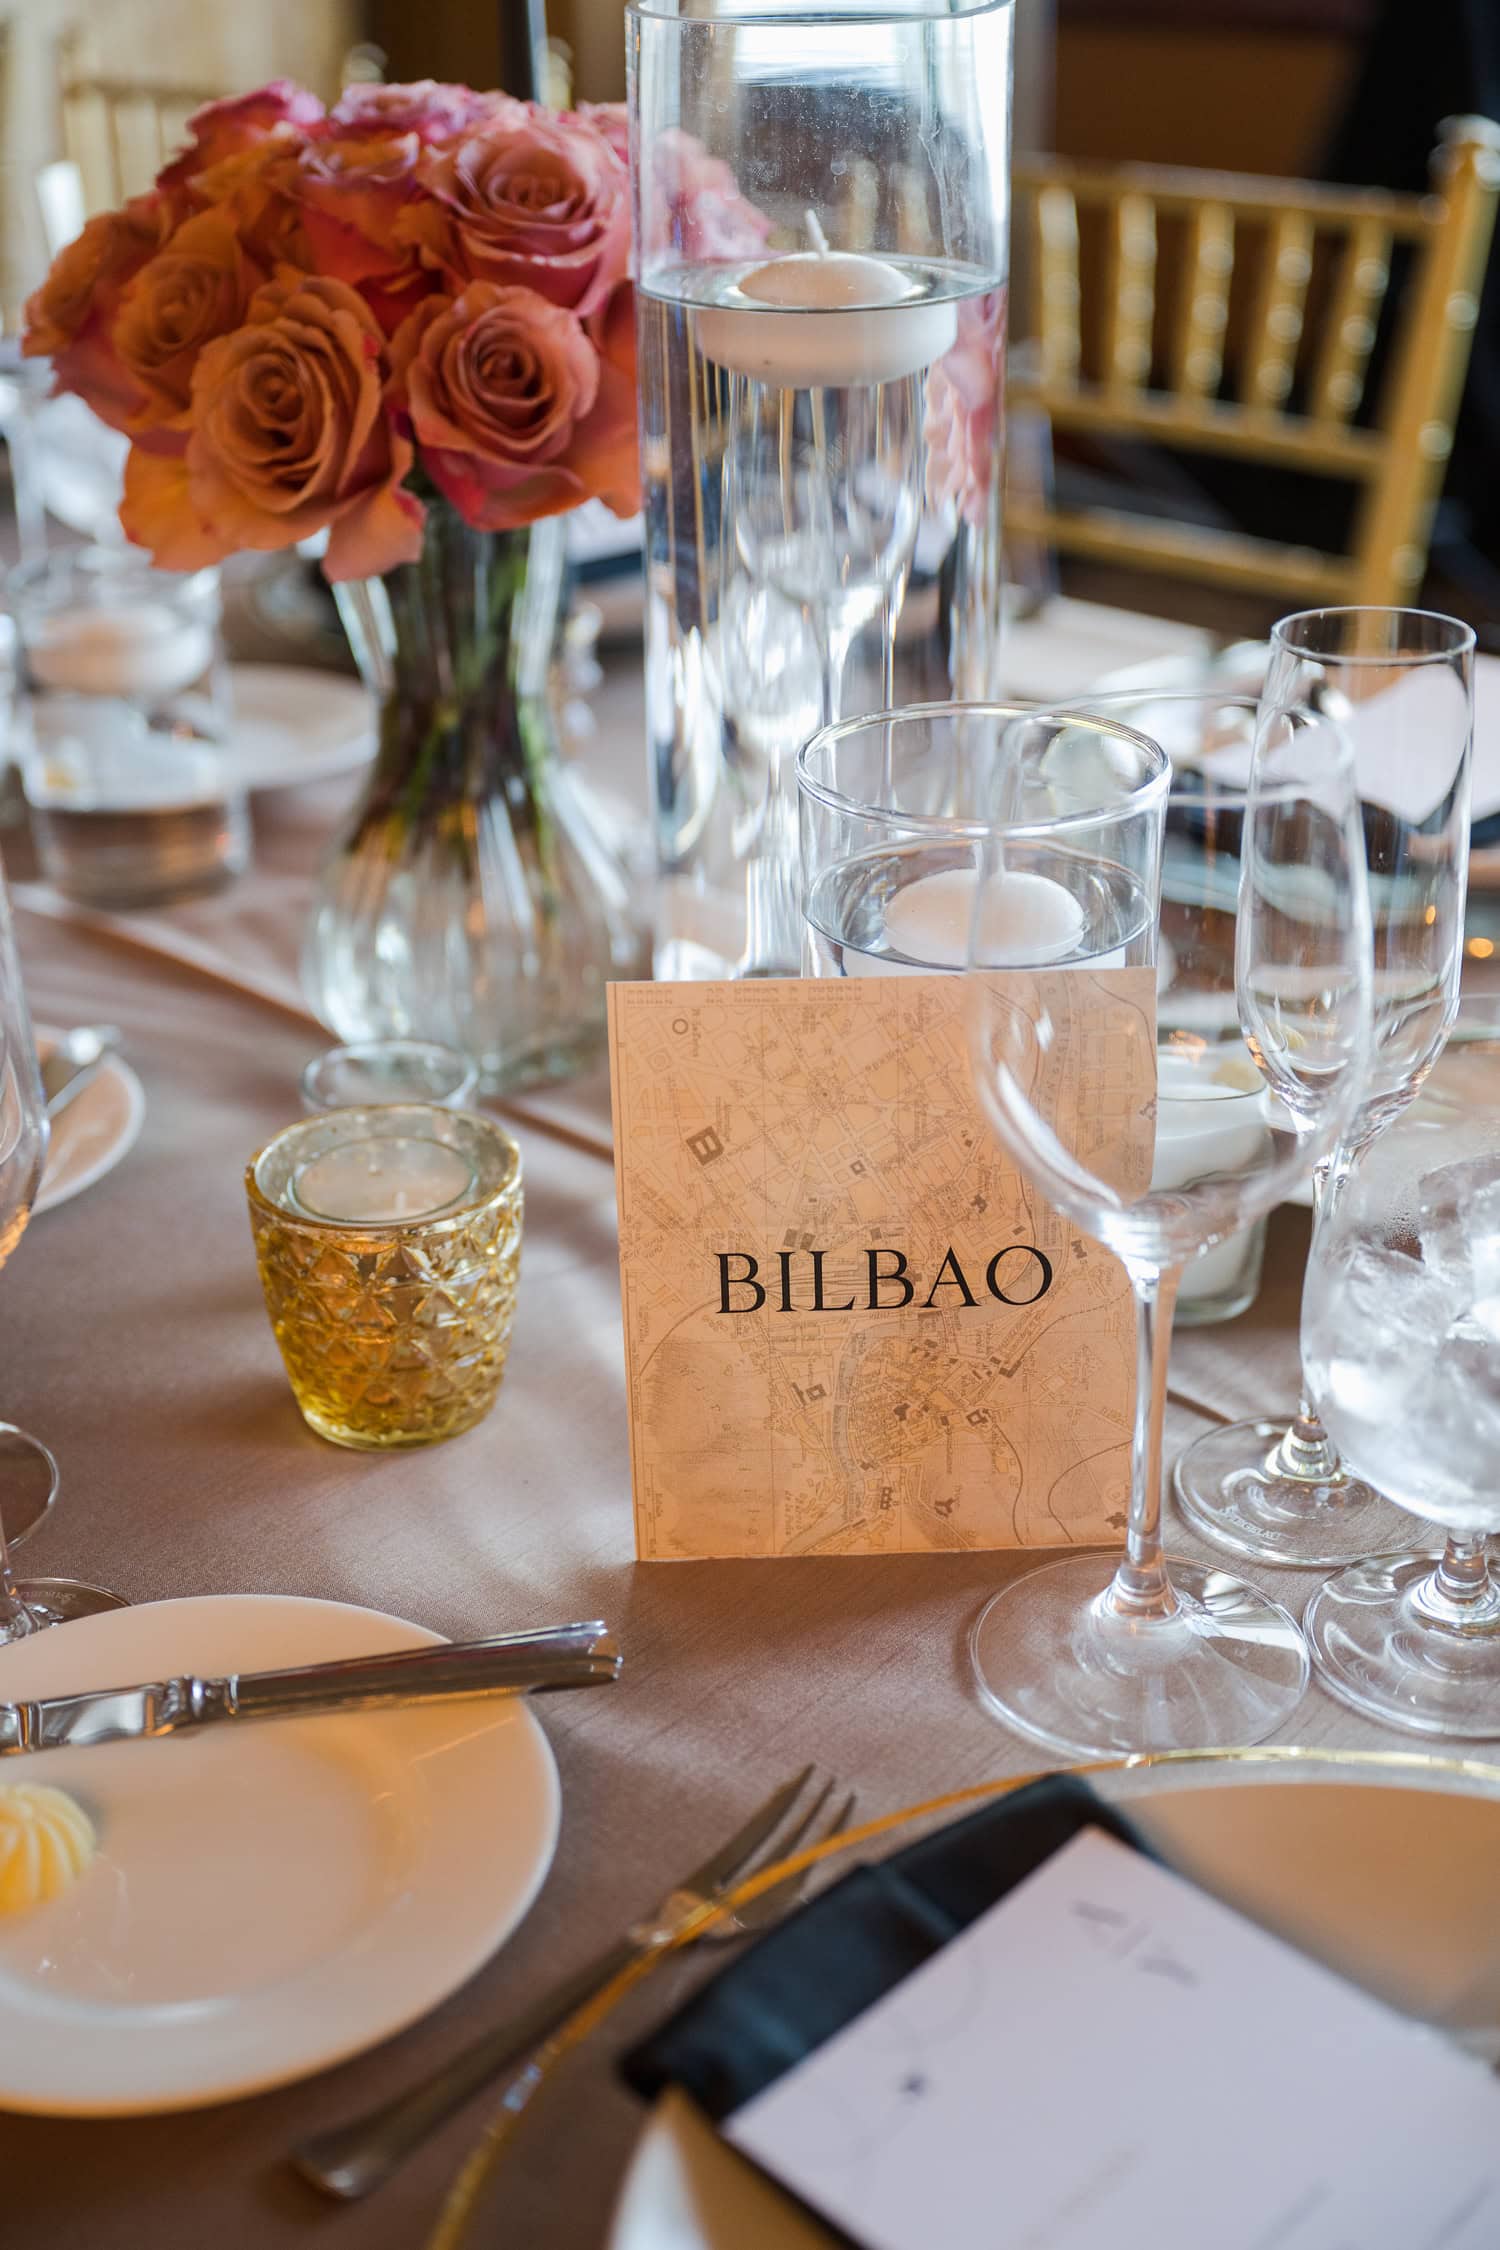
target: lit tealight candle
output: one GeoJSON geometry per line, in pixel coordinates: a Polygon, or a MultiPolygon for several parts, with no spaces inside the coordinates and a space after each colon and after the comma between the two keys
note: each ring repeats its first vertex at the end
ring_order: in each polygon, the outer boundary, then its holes
{"type": "Polygon", "coordinates": [[[412,1222],[435,1216],[457,1203],[472,1188],[474,1175],[468,1158],[447,1143],[420,1137],[367,1137],[340,1143],[302,1165],[293,1178],[295,1203],[310,1216],[353,1224],[383,1224],[412,1222]]]}
{"type": "Polygon", "coordinates": [[[175,695],[202,678],[213,658],[213,636],[207,625],[180,618],[162,603],[137,603],[116,608],[74,607],[53,612],[28,640],[25,659],[31,679],[40,687],[89,695],[132,697],[175,695]]]}
{"type": "MultiPolygon", "coordinates": [[[[884,926],[888,953],[844,952],[846,971],[855,974],[916,974],[966,967],[968,961],[978,876],[972,868],[955,867],[918,878],[898,889],[885,905],[884,926]]],[[[1050,878],[1018,869],[992,875],[986,884],[980,927],[982,958],[993,967],[1035,967],[1063,960],[1078,953],[1086,929],[1083,911],[1068,889],[1050,878]]]]}
{"type": "Polygon", "coordinates": [[[957,305],[924,296],[920,285],[890,262],[865,254],[830,251],[813,214],[808,217],[816,248],[771,259],[743,275],[722,302],[698,313],[698,348],[711,361],[777,389],[840,388],[880,384],[923,372],[952,348],[957,336],[957,305]]]}

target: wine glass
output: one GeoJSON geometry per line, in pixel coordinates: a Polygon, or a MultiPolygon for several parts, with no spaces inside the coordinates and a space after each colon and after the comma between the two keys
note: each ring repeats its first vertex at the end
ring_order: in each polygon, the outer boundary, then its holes
{"type": "MultiPolygon", "coordinates": [[[[1460,1069],[1453,1102],[1423,1104],[1369,1149],[1346,1181],[1319,1235],[1304,1295],[1302,1342],[1308,1392],[1352,1474],[1374,1480],[1403,1508],[1446,1529],[1445,1551],[1386,1553],[1346,1568],[1321,1587],[1306,1611],[1307,1638],[1319,1676],[1341,1700],[1382,1721],[1430,1734],[1500,1737],[1500,1586],[1487,1553],[1487,1534],[1500,1529],[1495,1463],[1500,1456],[1500,1122],[1492,1042],[1489,1085],[1464,1096],[1460,1069]]],[[[1464,1068],[1481,1060],[1476,1050],[1462,1050],[1453,1059],[1464,1068]]]]}
{"type": "Polygon", "coordinates": [[[1173,722],[1218,745],[1195,771],[1176,772],[1165,810],[1161,881],[1120,964],[1079,972],[1050,966],[1007,975],[1008,955],[985,935],[1008,879],[1013,835],[998,821],[986,840],[970,948],[971,1054],[979,1097],[1000,1143],[1060,1214],[1122,1259],[1137,1299],[1139,1341],[1131,1490],[1124,1557],[1075,1556],[1025,1574],[992,1598],[973,1626],[969,1647],[983,1700],[1011,1727],[1070,1757],[1245,1745],[1272,1733],[1301,1699],[1307,1655],[1294,1619],[1267,1595],[1221,1570],[1164,1558],[1161,1537],[1161,1447],[1172,1314],[1183,1265],[1230,1238],[1281,1200],[1339,1145],[1360,1095],[1369,1054],[1371,965],[1368,910],[1352,754],[1335,721],[1311,710],[1271,709],[1258,720],[1248,699],[1177,699],[1173,722]],[[1254,1126],[1244,1129],[1237,1098],[1260,1077],[1267,1090],[1254,1126]],[[1238,1121],[1215,1124],[1220,1096],[1238,1121]]]}
{"type": "MultiPolygon", "coordinates": [[[[11,931],[4,879],[0,871],[0,1268],[23,1233],[41,1174],[47,1143],[47,1119],[30,1027],[11,931]]],[[[23,1637],[42,1627],[121,1605],[119,1597],[70,1580],[42,1579],[18,1584],[11,1569],[6,1536],[7,1522],[34,1523],[50,1504],[57,1485],[57,1464],[47,1447],[9,1423],[0,1424],[0,1643],[23,1637]]]]}
{"type": "MultiPolygon", "coordinates": [[[[1351,608],[1302,613],[1276,625],[1262,703],[1267,712],[1307,702],[1340,719],[1351,738],[1360,788],[1374,947],[1374,1038],[1368,1090],[1339,1147],[1318,1164],[1312,1185],[1316,1215],[1328,1209],[1355,1159],[1413,1101],[1444,1044],[1457,1007],[1467,884],[1474,633],[1458,620],[1419,611],[1351,608]]],[[[1330,1567],[1405,1543],[1410,1532],[1381,1486],[1350,1473],[1305,1390],[1292,1423],[1262,1416],[1216,1428],[1197,1440],[1177,1462],[1173,1484],[1183,1512],[1205,1539],[1234,1552],[1297,1567],[1330,1567]]]]}

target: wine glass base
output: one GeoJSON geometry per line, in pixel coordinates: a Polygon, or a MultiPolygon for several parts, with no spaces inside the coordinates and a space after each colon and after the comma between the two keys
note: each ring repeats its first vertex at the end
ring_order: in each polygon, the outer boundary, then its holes
{"type": "Polygon", "coordinates": [[[45,1445],[10,1423],[0,1422],[0,1524],[9,1547],[18,1547],[48,1515],[58,1490],[59,1476],[56,1460],[45,1445]]]}
{"type": "Polygon", "coordinates": [[[1169,1619],[1139,1619],[1118,1613],[1108,1601],[1118,1558],[1094,1554],[1057,1561],[1018,1578],[989,1601],[970,1630],[969,1647],[981,1699],[1011,1729],[1069,1757],[1249,1746],[1272,1734],[1297,1707],[1308,1683],[1308,1661],[1301,1633],[1290,1614],[1262,1593],[1218,1570],[1174,1559],[1167,1566],[1179,1608],[1169,1619]]]}
{"type": "Polygon", "coordinates": [[[18,1581],[15,1590],[20,1600],[39,1620],[43,1626],[52,1626],[130,1606],[126,1598],[80,1581],[50,1577],[18,1581]]]}
{"type": "Polygon", "coordinates": [[[1500,1739],[1500,1589],[1488,1620],[1465,1630],[1442,1624],[1424,1615],[1417,1597],[1437,1566],[1438,1554],[1410,1552],[1369,1558],[1328,1581],[1310,1601],[1304,1628],[1319,1679],[1337,1698],[1369,1717],[1419,1733],[1475,1739],[1500,1739]]]}
{"type": "Polygon", "coordinates": [[[1175,1463],[1172,1486],[1183,1517],[1207,1542],[1239,1555],[1292,1568],[1332,1568],[1407,1544],[1413,1520],[1373,1488],[1346,1472],[1320,1482],[1277,1473],[1272,1460],[1287,1428],[1285,1421],[1259,1417],[1215,1428],[1191,1444],[1175,1463]]]}

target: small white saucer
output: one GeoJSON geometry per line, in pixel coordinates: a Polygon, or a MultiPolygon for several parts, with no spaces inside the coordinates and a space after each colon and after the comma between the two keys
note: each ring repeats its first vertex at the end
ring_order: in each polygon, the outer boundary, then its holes
{"type": "MultiPolygon", "coordinates": [[[[42,1907],[0,1919],[0,2109],[68,2116],[126,2115],[204,2106],[300,2078],[387,2038],[436,2006],[480,1967],[527,1912],[554,1857],[561,1808],[556,1768],[543,1731],[521,1698],[304,1719],[227,1723],[194,1737],[37,1754],[4,1761],[0,1785],[26,1780],[67,1788],[87,1807],[99,1831],[99,1857],[73,1889],[42,1907]]],[[[289,1597],[228,1596],[158,1602],[66,1624],[0,1650],[0,1701],[192,1674],[272,1669],[429,1643],[441,1636],[373,1610],[289,1597]]]]}
{"type": "MultiPolygon", "coordinates": [[[[42,1180],[32,1210],[36,1216],[84,1191],[116,1166],[137,1140],[145,1114],[145,1095],[136,1073],[122,1057],[112,1054],[53,1122],[42,1180]]],[[[36,1025],[34,1031],[39,1052],[45,1056],[61,1035],[54,1028],[36,1025]]]]}
{"type": "Polygon", "coordinates": [[[234,714],[231,733],[222,753],[228,785],[246,793],[301,786],[349,772],[369,760],[377,743],[376,708],[373,698],[358,681],[316,667],[258,663],[230,667],[234,714]]]}

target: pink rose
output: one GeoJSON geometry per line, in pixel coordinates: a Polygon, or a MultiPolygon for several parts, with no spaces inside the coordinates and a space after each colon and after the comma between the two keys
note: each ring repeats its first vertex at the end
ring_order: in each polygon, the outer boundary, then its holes
{"type": "Polygon", "coordinates": [[[425,194],[401,213],[396,223],[397,236],[416,244],[425,263],[440,270],[459,288],[474,280],[528,288],[585,317],[599,309],[628,272],[630,241],[627,174],[619,159],[594,130],[528,105],[522,120],[425,154],[420,175],[425,194]]]}
{"type": "Polygon", "coordinates": [[[358,135],[417,133],[424,143],[447,139],[511,110],[522,115],[525,105],[499,93],[477,93],[462,85],[444,84],[429,79],[405,84],[354,85],[346,87],[328,117],[331,126],[353,130],[358,135]]]}
{"type": "Polygon", "coordinates": [[[308,143],[295,158],[294,192],[307,238],[311,268],[358,287],[389,334],[411,309],[414,294],[426,289],[430,279],[411,243],[395,239],[395,217],[414,195],[422,144],[415,130],[321,139],[308,143]]]}
{"type": "Polygon", "coordinates": [[[23,350],[27,356],[46,356],[54,361],[56,390],[77,392],[105,422],[122,429],[144,403],[139,386],[121,362],[110,334],[126,286],[171,237],[178,215],[173,199],[154,191],[131,200],[119,211],[101,213],[88,221],[79,237],[60,252],[48,275],[26,304],[23,350]]]}
{"type": "Polygon", "coordinates": [[[628,107],[624,102],[598,103],[579,103],[576,113],[578,120],[600,135],[627,169],[629,160],[628,137],[628,107]]]}
{"type": "Polygon", "coordinates": [[[419,305],[392,341],[392,399],[399,416],[410,425],[424,469],[470,524],[481,530],[507,530],[569,509],[592,497],[601,498],[621,515],[638,507],[631,291],[623,289],[600,317],[598,344],[577,316],[530,289],[476,282],[455,299],[431,298],[419,305]]]}
{"type": "Polygon", "coordinates": [[[652,145],[644,188],[643,228],[648,252],[670,249],[685,259],[704,262],[752,257],[761,249],[772,230],[772,220],[745,199],[727,162],[710,156],[696,137],[673,128],[659,135],[652,145]]]}
{"type": "Polygon", "coordinates": [[[330,536],[323,569],[330,580],[379,574],[420,554],[424,510],[402,486],[412,462],[410,443],[393,428],[383,404],[383,339],[371,312],[356,292],[337,280],[291,275],[266,286],[253,298],[245,324],[203,348],[192,377],[192,430],[177,453],[132,448],[120,517],[128,535],[168,569],[192,569],[243,549],[279,550],[326,528],[330,536]]]}
{"type": "Polygon", "coordinates": [[[189,146],[158,174],[158,187],[178,185],[204,169],[274,137],[294,142],[324,119],[324,105],[314,96],[285,79],[274,81],[248,94],[216,100],[201,107],[188,119],[189,146]]]}
{"type": "Polygon", "coordinates": [[[950,501],[969,524],[982,528],[989,514],[1001,417],[1004,364],[1006,291],[999,289],[959,302],[957,339],[947,354],[931,368],[926,380],[925,429],[927,455],[926,483],[928,504],[937,508],[950,501]]]}

